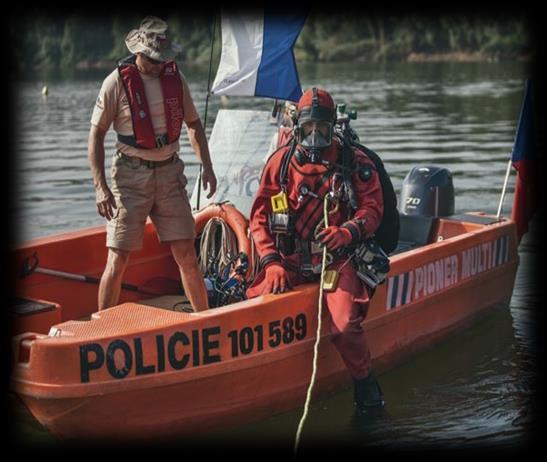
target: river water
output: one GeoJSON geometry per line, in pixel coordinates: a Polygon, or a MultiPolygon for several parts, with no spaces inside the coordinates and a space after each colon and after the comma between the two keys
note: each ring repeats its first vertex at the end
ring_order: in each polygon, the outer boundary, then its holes
{"type": "MultiPolygon", "coordinates": [[[[533,222],[532,230],[524,237],[519,250],[521,260],[510,308],[491,313],[469,328],[378,377],[387,400],[386,415],[373,426],[352,420],[351,389],[313,402],[302,437],[302,450],[327,441],[364,448],[467,448],[482,447],[515,448],[528,444],[535,430],[536,346],[534,334],[539,298],[535,270],[538,228],[533,222]]],[[[336,100],[358,111],[358,118],[352,124],[363,142],[382,156],[398,193],[407,172],[415,165],[440,165],[453,171],[456,196],[456,214],[477,209],[495,214],[516,130],[527,70],[524,63],[347,64],[299,65],[303,88],[318,84],[328,89],[336,100]]],[[[17,87],[15,197],[12,213],[18,242],[46,235],[104,223],[96,211],[86,151],[90,116],[105,71],[74,78],[48,80],[50,94],[46,99],[40,94],[44,81],[20,82],[17,87]]],[[[222,441],[268,442],[291,451],[301,409],[214,436],[222,441]]],[[[53,439],[20,407],[15,411],[21,436],[30,443],[54,443],[53,439]]],[[[198,110],[203,119],[207,73],[203,68],[184,69],[198,110]]],[[[187,165],[188,188],[191,192],[198,168],[186,137],[182,136],[182,153],[187,165]]],[[[271,109],[270,99],[230,98],[227,107],[271,109]]],[[[208,135],[222,101],[214,97],[210,100],[207,127],[208,135]]],[[[515,176],[511,177],[503,212],[510,214],[515,176]]],[[[106,141],[107,153],[113,153],[114,135],[110,131],[106,141]]],[[[107,170],[111,159],[107,154],[107,170]]]]}

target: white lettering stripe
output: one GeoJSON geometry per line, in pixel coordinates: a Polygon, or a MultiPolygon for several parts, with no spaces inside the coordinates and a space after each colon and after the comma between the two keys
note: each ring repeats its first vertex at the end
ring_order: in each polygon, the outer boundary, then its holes
{"type": "Polygon", "coordinates": [[[501,266],[504,262],[505,246],[505,239],[506,238],[502,237],[500,239],[500,254],[499,263],[501,266]]]}
{"type": "Polygon", "coordinates": [[[398,283],[397,292],[396,305],[397,307],[401,305],[402,301],[402,294],[404,282],[404,274],[400,274],[402,275],[398,275],[398,283]]]}
{"type": "Polygon", "coordinates": [[[504,254],[504,238],[503,236],[499,238],[499,250],[498,261],[498,265],[502,265],[503,264],[504,254]]]}
{"type": "MultiPolygon", "coordinates": [[[[459,281],[458,264],[458,255],[453,255],[444,258],[442,268],[438,264],[439,260],[428,263],[411,271],[388,278],[387,289],[386,308],[389,310],[406,305],[424,297],[440,293],[459,281]],[[448,268],[448,259],[450,263],[450,268],[448,268]]],[[[510,258],[510,238],[507,234],[495,239],[461,251],[462,279],[473,277],[507,263],[510,258]]]]}
{"type": "Polygon", "coordinates": [[[393,296],[392,291],[393,293],[393,277],[389,277],[391,278],[388,278],[388,285],[386,301],[386,306],[387,310],[391,310],[393,308],[393,304],[392,302],[393,296]]]}
{"type": "Polygon", "coordinates": [[[412,298],[413,284],[414,274],[413,270],[406,274],[408,274],[408,283],[406,292],[406,296],[404,302],[406,304],[410,303],[412,298]]]}

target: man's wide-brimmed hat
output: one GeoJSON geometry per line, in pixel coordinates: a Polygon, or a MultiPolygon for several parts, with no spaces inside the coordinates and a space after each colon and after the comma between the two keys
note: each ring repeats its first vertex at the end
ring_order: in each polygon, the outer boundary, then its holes
{"type": "Polygon", "coordinates": [[[131,30],[126,37],[125,42],[128,49],[132,54],[141,53],[154,60],[161,61],[165,61],[174,58],[180,50],[177,50],[176,48],[167,37],[167,32],[168,24],[163,20],[153,16],[148,16],[142,20],[138,29],[131,30]]]}

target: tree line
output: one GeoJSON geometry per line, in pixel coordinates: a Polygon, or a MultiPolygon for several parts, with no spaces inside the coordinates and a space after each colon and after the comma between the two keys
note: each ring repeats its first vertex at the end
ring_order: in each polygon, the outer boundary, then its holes
{"type": "MultiPolygon", "coordinates": [[[[295,54],[298,62],[372,61],[426,59],[432,56],[443,56],[448,59],[473,55],[478,60],[509,60],[531,58],[533,50],[526,18],[513,15],[481,16],[448,14],[435,16],[411,15],[397,15],[353,13],[330,14],[310,12],[295,46],[295,54]]],[[[129,30],[137,27],[142,17],[136,14],[116,15],[102,19],[75,14],[64,17],[32,14],[10,24],[10,32],[14,39],[14,64],[18,71],[36,70],[69,69],[80,67],[111,66],[116,60],[129,55],[123,40],[129,30]]],[[[182,62],[196,64],[209,64],[213,17],[216,21],[213,59],[218,63],[221,43],[218,16],[210,14],[190,15],[186,13],[164,16],[169,25],[169,33],[183,48],[178,59],[182,62]]]]}

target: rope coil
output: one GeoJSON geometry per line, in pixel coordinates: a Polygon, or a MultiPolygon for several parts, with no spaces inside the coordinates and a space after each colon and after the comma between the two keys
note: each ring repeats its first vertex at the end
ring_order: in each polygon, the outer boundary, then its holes
{"type": "Polygon", "coordinates": [[[228,224],[222,218],[212,217],[206,224],[202,232],[200,241],[199,258],[199,266],[202,273],[206,275],[209,257],[212,255],[218,258],[218,263],[219,274],[224,274],[224,271],[229,264],[232,257],[238,254],[238,244],[236,236],[234,232],[228,224]],[[220,236],[217,238],[217,233],[220,228],[220,236]]]}

